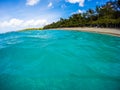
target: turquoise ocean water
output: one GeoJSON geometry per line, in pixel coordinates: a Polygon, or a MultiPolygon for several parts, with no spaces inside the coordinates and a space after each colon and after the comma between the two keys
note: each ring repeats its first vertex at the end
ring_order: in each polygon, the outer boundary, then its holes
{"type": "Polygon", "coordinates": [[[33,31],[13,32],[2,34],[0,34],[0,90],[120,90],[120,37],[92,33],[73,31],[64,31],[50,30],[38,31],[37,30],[33,31]]]}

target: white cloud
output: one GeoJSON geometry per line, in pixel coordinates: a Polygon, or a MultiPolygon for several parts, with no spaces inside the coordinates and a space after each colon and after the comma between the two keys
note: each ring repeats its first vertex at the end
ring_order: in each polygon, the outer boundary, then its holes
{"type": "Polygon", "coordinates": [[[33,20],[24,21],[24,22],[23,26],[26,27],[42,27],[47,24],[47,20],[42,19],[44,20],[37,20],[31,19],[33,20]]]}
{"type": "Polygon", "coordinates": [[[80,9],[76,12],[81,13],[85,12],[83,11],[85,10],[80,10],[80,9]]]}
{"type": "Polygon", "coordinates": [[[53,6],[53,5],[51,1],[48,5],[49,8],[53,6]]]}
{"type": "Polygon", "coordinates": [[[26,5],[31,6],[33,6],[37,4],[40,0],[27,0],[26,5]]]}
{"type": "Polygon", "coordinates": [[[79,3],[79,6],[83,7],[84,5],[84,1],[86,0],[66,0],[67,2],[75,4],[75,3],[79,3]]]}
{"type": "MultiPolygon", "coordinates": [[[[35,28],[39,27],[43,27],[44,25],[48,24],[47,20],[46,19],[34,20],[36,19],[28,20],[24,20],[13,18],[7,21],[0,22],[0,29],[3,30],[1,29],[8,30],[6,29],[18,30],[26,28],[31,28],[34,27],[32,28],[36,27],[35,28]]],[[[1,31],[0,32],[4,32],[3,31],[1,31]]],[[[5,30],[4,33],[5,32],[6,32],[5,30]]]]}
{"type": "Polygon", "coordinates": [[[79,10],[81,9],[77,10],[76,12],[71,13],[71,15],[81,13],[81,14],[85,12],[85,10],[79,10]]]}
{"type": "Polygon", "coordinates": [[[8,21],[6,21],[0,22],[0,27],[11,27],[9,26],[14,27],[18,26],[23,23],[23,20],[18,19],[14,18],[12,19],[11,19],[8,21]]]}

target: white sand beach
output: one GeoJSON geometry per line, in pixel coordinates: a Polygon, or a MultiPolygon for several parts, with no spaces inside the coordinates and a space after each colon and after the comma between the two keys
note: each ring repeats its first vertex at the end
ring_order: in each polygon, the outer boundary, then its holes
{"type": "MultiPolygon", "coordinates": [[[[119,29],[111,28],[94,28],[82,27],[84,28],[80,27],[73,27],[69,28],[56,28],[59,30],[75,30],[89,32],[93,32],[97,33],[108,34],[116,36],[119,36],[120,38],[120,30],[119,29]]],[[[54,30],[54,29],[53,28],[53,30],[54,30]]]]}

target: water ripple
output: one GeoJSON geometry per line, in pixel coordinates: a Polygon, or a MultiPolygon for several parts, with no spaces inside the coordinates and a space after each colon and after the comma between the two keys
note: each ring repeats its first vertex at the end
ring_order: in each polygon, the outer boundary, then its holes
{"type": "Polygon", "coordinates": [[[14,90],[20,90],[24,89],[31,90],[31,89],[38,90],[72,90],[75,86],[75,90],[110,90],[119,90],[120,88],[120,54],[119,56],[120,50],[120,37],[99,34],[74,31],[67,31],[53,30],[55,31],[49,30],[39,31],[34,31],[13,32],[2,34],[0,34],[0,90],[8,90],[8,88],[14,90]]]}

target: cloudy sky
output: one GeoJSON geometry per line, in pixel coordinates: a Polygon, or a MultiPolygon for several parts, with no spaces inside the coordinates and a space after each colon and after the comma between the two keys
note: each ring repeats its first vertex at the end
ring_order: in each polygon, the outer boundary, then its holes
{"type": "Polygon", "coordinates": [[[0,0],[0,33],[11,31],[15,31],[18,30],[25,28],[38,27],[42,27],[47,24],[51,23],[51,22],[59,20],[60,17],[65,18],[67,18],[74,13],[81,13],[85,11],[90,8],[94,9],[96,5],[100,5],[103,4],[109,0],[0,0]]]}

